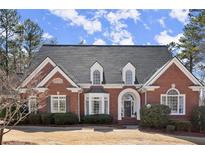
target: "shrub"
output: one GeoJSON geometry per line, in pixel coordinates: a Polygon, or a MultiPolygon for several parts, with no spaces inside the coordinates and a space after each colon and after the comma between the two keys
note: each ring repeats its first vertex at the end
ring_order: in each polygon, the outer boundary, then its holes
{"type": "Polygon", "coordinates": [[[200,131],[205,131],[205,106],[199,106],[201,107],[197,107],[193,109],[191,118],[191,122],[194,129],[200,131]]]}
{"type": "Polygon", "coordinates": [[[175,126],[173,125],[167,125],[166,127],[166,131],[170,133],[175,131],[175,126]]]}
{"type": "Polygon", "coordinates": [[[41,124],[41,119],[40,114],[29,114],[28,117],[28,123],[31,124],[41,124]]]}
{"type": "Polygon", "coordinates": [[[83,117],[83,123],[92,124],[108,124],[112,123],[112,119],[111,115],[105,114],[98,114],[94,115],[87,115],[83,117]]]}
{"type": "Polygon", "coordinates": [[[79,123],[79,121],[78,116],[74,113],[68,112],[70,113],[56,113],[53,115],[54,119],[54,123],[57,125],[62,125],[71,124],[75,124],[79,123]]]}
{"type": "Polygon", "coordinates": [[[175,126],[177,131],[189,131],[190,133],[192,125],[190,121],[180,120],[175,120],[174,123],[175,126]]]}
{"type": "Polygon", "coordinates": [[[52,113],[41,113],[40,116],[41,116],[41,120],[42,124],[46,125],[50,124],[54,124],[54,116],[53,118],[54,114],[52,113]]]}
{"type": "Polygon", "coordinates": [[[150,104],[146,106],[143,106],[140,111],[141,116],[140,125],[142,127],[159,128],[165,128],[169,121],[170,108],[167,106],[166,105],[154,104],[150,105],[150,104]]]}

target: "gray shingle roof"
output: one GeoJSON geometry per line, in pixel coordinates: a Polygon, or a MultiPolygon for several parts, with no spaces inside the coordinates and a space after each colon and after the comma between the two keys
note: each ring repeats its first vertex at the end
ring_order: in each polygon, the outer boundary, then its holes
{"type": "Polygon", "coordinates": [[[31,71],[41,63],[46,57],[50,57],[56,64],[62,68],[65,73],[77,83],[90,83],[90,68],[94,62],[98,61],[102,66],[104,70],[104,83],[122,83],[122,69],[129,61],[135,66],[136,70],[136,81],[139,83],[144,83],[152,74],[169,60],[172,58],[172,57],[168,50],[167,46],[158,46],[160,45],[152,46],[154,45],[148,46],[137,45],[131,46],[126,45],[118,46],[104,45],[100,46],[92,45],[43,45],[37,54],[32,63],[30,70],[31,71]]]}

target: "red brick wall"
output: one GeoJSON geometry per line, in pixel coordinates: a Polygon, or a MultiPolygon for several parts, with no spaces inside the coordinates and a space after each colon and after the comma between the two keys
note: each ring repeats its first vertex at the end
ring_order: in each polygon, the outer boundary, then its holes
{"type": "Polygon", "coordinates": [[[57,72],[45,85],[48,89],[45,95],[47,96],[41,97],[40,105],[44,107],[39,110],[42,112],[46,112],[47,108],[47,100],[48,96],[53,95],[57,95],[58,92],[59,94],[60,95],[65,95],[69,97],[69,99],[70,105],[69,103],[70,110],[68,111],[75,112],[77,115],[78,103],[78,94],[76,92],[72,92],[66,89],[66,88],[70,87],[71,84],[59,73],[57,72]],[[52,80],[56,78],[61,78],[63,81],[63,83],[59,84],[53,83],[52,80]]]}
{"type": "Polygon", "coordinates": [[[49,63],[45,65],[38,74],[35,75],[29,83],[28,83],[26,87],[29,86],[33,87],[37,85],[54,67],[49,63]]]}
{"type": "Polygon", "coordinates": [[[172,84],[175,84],[175,88],[177,88],[181,94],[186,94],[186,115],[184,116],[172,116],[173,118],[177,118],[186,119],[190,118],[191,112],[194,107],[198,105],[199,99],[199,93],[190,89],[189,86],[193,85],[192,81],[190,81],[188,77],[174,64],[172,64],[156,81],[153,85],[156,86],[160,86],[160,88],[153,91],[151,91],[147,92],[147,102],[151,104],[159,104],[160,102],[160,94],[164,94],[166,93],[168,89],[170,89],[172,84]]]}

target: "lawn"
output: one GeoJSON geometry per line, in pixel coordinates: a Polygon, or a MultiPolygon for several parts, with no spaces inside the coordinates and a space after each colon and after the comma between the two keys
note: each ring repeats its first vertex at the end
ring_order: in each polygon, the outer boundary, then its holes
{"type": "Polygon", "coordinates": [[[18,129],[19,130],[13,130],[9,133],[4,136],[4,141],[18,141],[36,144],[53,144],[51,145],[60,144],[67,144],[71,145],[82,144],[193,144],[193,143],[185,140],[165,135],[157,133],[152,133],[144,132],[134,129],[135,130],[130,129],[118,130],[95,130],[86,128],[78,130],[77,129],[69,130],[56,130],[58,129],[47,130],[43,129],[42,132],[39,128],[35,131],[18,129]]]}

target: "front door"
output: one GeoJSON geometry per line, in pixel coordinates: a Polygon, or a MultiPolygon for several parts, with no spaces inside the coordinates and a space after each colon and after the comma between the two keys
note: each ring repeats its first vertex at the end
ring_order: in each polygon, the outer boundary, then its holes
{"type": "Polygon", "coordinates": [[[124,117],[131,117],[131,101],[124,101],[124,117]]]}

